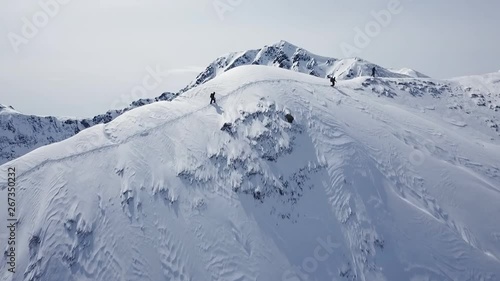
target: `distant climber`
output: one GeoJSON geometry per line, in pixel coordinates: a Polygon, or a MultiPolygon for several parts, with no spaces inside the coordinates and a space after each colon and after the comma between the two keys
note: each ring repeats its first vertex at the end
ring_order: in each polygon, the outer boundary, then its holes
{"type": "Polygon", "coordinates": [[[330,81],[332,85],[330,86],[334,87],[336,82],[336,78],[331,75],[326,76],[331,79],[330,80],[330,81]]]}
{"type": "Polygon", "coordinates": [[[376,69],[374,66],[372,69],[372,77],[375,78],[376,74],[376,69]]]}
{"type": "Polygon", "coordinates": [[[211,97],[210,104],[215,103],[216,103],[215,94],[215,92],[214,92],[210,94],[210,99],[211,97]]]}

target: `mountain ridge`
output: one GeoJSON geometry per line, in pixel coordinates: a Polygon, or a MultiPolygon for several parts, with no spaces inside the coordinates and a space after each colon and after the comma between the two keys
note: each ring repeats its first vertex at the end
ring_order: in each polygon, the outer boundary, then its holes
{"type": "MultiPolygon", "coordinates": [[[[306,50],[283,40],[275,44],[267,45],[262,48],[240,52],[232,52],[220,57],[213,62],[188,85],[178,93],[166,92],[156,98],[133,101],[130,106],[123,109],[117,109],[89,118],[80,119],[62,118],[47,116],[26,115],[11,111],[8,115],[4,105],[4,114],[0,116],[0,164],[7,162],[39,147],[63,140],[85,129],[95,125],[107,123],[129,110],[148,104],[160,101],[171,101],[188,90],[206,83],[221,74],[236,67],[247,65],[265,65],[277,67],[317,77],[325,77],[332,74],[340,81],[370,76],[372,67],[376,67],[378,78],[382,79],[396,78],[404,80],[415,80],[413,84],[402,81],[402,86],[413,90],[415,95],[424,90],[440,91],[445,88],[436,88],[431,83],[441,83],[453,88],[465,99],[459,100],[450,106],[462,111],[466,103],[471,102],[496,111],[500,111],[500,89],[495,82],[498,73],[484,74],[493,78],[478,78],[471,84],[470,78],[460,78],[444,80],[432,79],[421,73],[411,69],[389,70],[358,58],[343,59],[342,60],[315,55],[306,50]]],[[[496,116],[481,117],[493,130],[499,130],[500,122],[496,116]]],[[[372,91],[379,91],[376,87],[372,91]]]]}

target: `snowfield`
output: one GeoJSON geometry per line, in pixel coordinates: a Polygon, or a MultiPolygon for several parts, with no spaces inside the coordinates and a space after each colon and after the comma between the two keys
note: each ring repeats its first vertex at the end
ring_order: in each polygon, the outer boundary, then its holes
{"type": "MultiPolygon", "coordinates": [[[[9,273],[4,254],[0,261],[0,280],[353,280],[500,280],[500,135],[485,119],[498,120],[498,111],[469,102],[471,98],[455,93],[466,81],[458,79],[445,83],[426,78],[375,78],[361,77],[341,81],[333,89],[325,79],[278,68],[254,65],[236,67],[192,89],[170,102],[156,102],[124,113],[109,123],[93,126],[68,139],[39,148],[0,167],[0,201],[7,202],[7,167],[16,167],[17,194],[16,274],[9,273]],[[217,105],[209,105],[209,93],[216,91],[217,105]]],[[[0,244],[5,248],[8,234],[2,225],[0,244]]],[[[1,210],[0,221],[7,222],[7,214],[1,210]]]]}

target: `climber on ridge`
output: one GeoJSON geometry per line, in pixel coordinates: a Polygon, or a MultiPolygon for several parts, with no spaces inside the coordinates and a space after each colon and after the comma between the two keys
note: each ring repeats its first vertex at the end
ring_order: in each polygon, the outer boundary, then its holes
{"type": "Polygon", "coordinates": [[[215,94],[215,92],[214,92],[210,94],[210,99],[211,97],[210,104],[215,103],[216,103],[215,94]]]}
{"type": "Polygon", "coordinates": [[[330,82],[333,84],[330,86],[334,87],[336,82],[336,78],[334,77],[332,76],[334,75],[329,75],[326,77],[330,78],[330,82]]]}

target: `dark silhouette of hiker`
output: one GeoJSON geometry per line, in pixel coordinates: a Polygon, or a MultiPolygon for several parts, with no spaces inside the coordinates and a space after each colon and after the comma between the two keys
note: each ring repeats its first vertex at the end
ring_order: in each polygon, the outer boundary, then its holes
{"type": "Polygon", "coordinates": [[[330,79],[330,81],[332,85],[330,86],[334,87],[336,82],[336,78],[332,76],[328,76],[330,79]]]}
{"type": "Polygon", "coordinates": [[[374,77],[375,79],[376,73],[376,69],[374,66],[372,69],[372,77],[374,77]]]}
{"type": "Polygon", "coordinates": [[[216,103],[215,94],[215,92],[214,92],[210,94],[210,99],[211,97],[210,104],[215,103],[216,103]]]}

